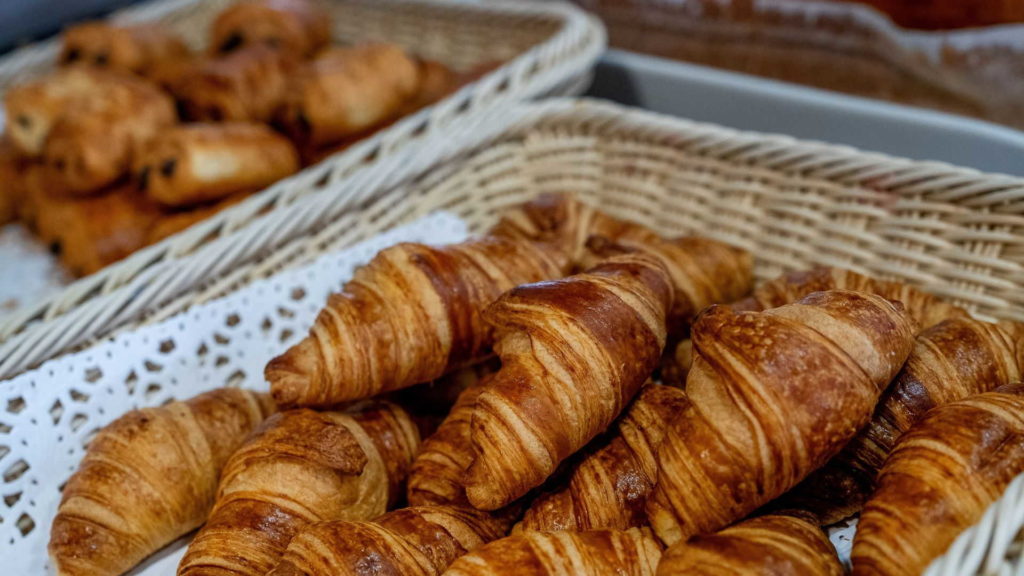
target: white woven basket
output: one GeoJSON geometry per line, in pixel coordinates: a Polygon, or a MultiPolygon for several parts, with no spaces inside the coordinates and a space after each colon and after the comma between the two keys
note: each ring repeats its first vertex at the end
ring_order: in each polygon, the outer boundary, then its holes
{"type": "MultiPolygon", "coordinates": [[[[333,207],[330,194],[313,195],[308,201],[263,215],[258,222],[206,245],[170,266],[95,299],[93,306],[108,306],[102,321],[122,328],[118,337],[136,343],[121,349],[121,339],[101,343],[65,360],[58,359],[1,386],[0,417],[0,470],[4,470],[3,493],[20,495],[0,513],[0,527],[49,521],[32,515],[55,503],[53,485],[70,473],[38,454],[79,454],[88,430],[114,419],[125,406],[156,405],[179,392],[228,383],[262,385],[259,372],[265,359],[296,337],[296,309],[307,323],[322,302],[322,295],[263,280],[277,278],[326,255],[441,210],[458,217],[473,232],[483,231],[507,208],[543,192],[574,191],[613,214],[645,224],[664,234],[697,233],[738,245],[755,253],[757,278],[766,279],[788,269],[820,264],[842,266],[881,277],[900,279],[956,301],[982,317],[1024,319],[1024,180],[980,173],[943,164],[915,162],[833,146],[735,131],[586,100],[556,100],[513,107],[502,114],[508,125],[488,121],[459,144],[434,138],[401,167],[366,165],[335,186],[355,200],[351,209],[333,207]],[[308,213],[321,214],[315,233],[300,237],[271,252],[273,233],[308,213]],[[139,293],[149,302],[178,295],[143,321],[131,300],[139,293]],[[236,298],[242,286],[256,288],[261,300],[240,298],[230,313],[218,307],[214,297],[236,298]],[[38,435],[56,435],[63,444],[26,450],[38,435]],[[137,369],[98,373],[93,366],[104,362],[137,365],[137,369]],[[80,410],[93,418],[66,433],[70,412],[80,410]],[[152,335],[132,340],[134,333],[181,334],[191,345],[152,335]],[[199,276],[210,280],[202,290],[176,290],[175,281],[190,287],[199,276]],[[25,405],[49,411],[53,419],[28,417],[25,405]],[[13,462],[4,450],[12,448],[35,461],[13,462]],[[238,359],[224,352],[240,340],[259,343],[238,347],[238,359]],[[246,265],[220,267],[224,253],[246,265]],[[183,382],[179,365],[197,367],[183,382]]],[[[1024,480],[1018,480],[976,528],[968,532],[931,569],[933,574],[1007,573],[1012,562],[1020,566],[1019,530],[1024,521],[1024,480]]],[[[22,346],[47,345],[75,326],[75,311],[30,331],[22,346]]],[[[18,357],[0,353],[3,362],[18,362],[18,357]]]]}
{"type": "MultiPolygon", "coordinates": [[[[439,103],[405,119],[344,151],[183,232],[71,285],[54,297],[28,305],[0,321],[0,377],[9,375],[105,333],[143,309],[158,307],[168,296],[196,287],[206,276],[175,277],[172,286],[152,283],[173,266],[173,262],[213,239],[229,236],[268,211],[281,209],[315,194],[336,213],[357,203],[346,195],[365,186],[339,188],[335,185],[366,164],[380,166],[386,175],[409,163],[415,144],[434,135],[454,142],[475,131],[482,115],[537,96],[577,94],[589,84],[592,66],[605,47],[604,30],[596,19],[569,5],[554,1],[462,2],[455,0],[322,0],[333,13],[335,39],[346,43],[375,39],[395,42],[426,58],[438,60],[460,69],[507,60],[503,66],[439,103]],[[96,301],[130,284],[135,292],[128,309],[96,301]],[[28,327],[64,318],[60,332],[43,339],[28,327]]],[[[113,18],[120,21],[159,21],[180,33],[199,48],[215,15],[234,0],[161,0],[119,12],[113,18]]],[[[224,272],[255,253],[312,230],[325,221],[316,212],[298,210],[284,226],[261,231],[262,239],[257,245],[225,247],[218,254],[216,274],[224,272]]],[[[8,87],[51,70],[59,47],[56,39],[20,50],[0,61],[0,98],[8,87]]]]}

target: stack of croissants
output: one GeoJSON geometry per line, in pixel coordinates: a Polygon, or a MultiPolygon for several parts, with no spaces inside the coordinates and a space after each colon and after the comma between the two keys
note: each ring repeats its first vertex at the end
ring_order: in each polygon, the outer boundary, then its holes
{"type": "Polygon", "coordinates": [[[645,227],[611,217],[568,194],[548,194],[507,210],[487,235],[451,246],[402,243],[380,252],[327,301],[306,338],[266,365],[270,395],[225,387],[182,402],[130,412],[100,431],[65,488],[48,544],[53,564],[61,576],[119,576],[162,547],[198,528],[178,568],[178,576],[415,575],[607,575],[844,574],[844,569],[821,527],[860,512],[851,563],[854,575],[918,575],[975,521],[1024,467],[1024,389],[1020,385],[1024,330],[1016,324],[975,321],[962,309],[912,287],[830,267],[794,272],[754,287],[751,254],[718,241],[697,237],[664,238],[645,227]]]}
{"type": "Polygon", "coordinates": [[[179,37],[159,25],[122,25],[96,21],[70,27],[63,35],[58,69],[50,74],[11,88],[5,96],[6,132],[0,142],[0,225],[19,219],[59,256],[67,271],[84,276],[187,227],[224,208],[416,110],[439,100],[484,70],[458,73],[439,63],[419,59],[391,43],[331,47],[331,18],[314,0],[249,0],[231,5],[218,16],[210,29],[208,54],[193,54],[179,37]]]}

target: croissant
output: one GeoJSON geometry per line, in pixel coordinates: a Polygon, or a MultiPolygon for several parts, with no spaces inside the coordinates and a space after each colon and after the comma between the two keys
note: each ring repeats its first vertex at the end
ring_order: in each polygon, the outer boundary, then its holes
{"type": "Polygon", "coordinates": [[[53,565],[60,576],[115,576],[125,573],[149,555],[203,523],[213,505],[219,473],[231,454],[272,409],[269,397],[238,389],[225,388],[203,394],[184,402],[175,402],[164,406],[131,411],[102,429],[89,445],[85,457],[64,488],[60,505],[52,525],[49,549],[53,565]]]}
{"type": "Polygon", "coordinates": [[[563,256],[546,246],[520,241],[485,238],[444,247],[405,243],[383,250],[367,265],[358,269],[341,294],[332,295],[314,323],[310,336],[268,364],[265,373],[276,401],[283,406],[305,405],[324,406],[430,381],[453,369],[473,363],[489,355],[493,335],[482,319],[482,310],[504,292],[520,284],[559,277],[567,267],[563,256]]]}
{"type": "Polygon", "coordinates": [[[911,316],[917,320],[920,331],[929,328],[948,318],[968,316],[966,311],[939,298],[902,283],[878,280],[844,269],[822,267],[814,269],[792,272],[758,286],[751,297],[733,304],[733,308],[739,311],[760,311],[792,303],[813,292],[829,290],[848,290],[873,293],[888,299],[902,302],[911,316]]]}
{"type": "Polygon", "coordinates": [[[577,270],[589,267],[593,262],[589,258],[588,240],[594,235],[613,242],[633,241],[639,243],[663,241],[656,233],[642,226],[613,218],[580,201],[572,194],[541,194],[533,200],[506,212],[491,230],[490,234],[501,237],[546,242],[555,245],[568,254],[572,263],[577,270]]]}
{"type": "Polygon", "coordinates": [[[693,325],[694,364],[686,384],[692,405],[673,421],[658,452],[658,481],[646,507],[652,526],[662,540],[670,545],[698,533],[717,531],[786,492],[809,473],[825,464],[868,422],[881,391],[896,374],[911,351],[917,326],[902,305],[871,294],[843,291],[817,292],[796,303],[763,312],[735,312],[725,305],[708,308],[693,325]]]}
{"type": "Polygon", "coordinates": [[[268,122],[274,118],[288,89],[289,78],[298,63],[288,55],[262,44],[255,44],[248,47],[217,58],[202,59],[179,72],[170,89],[179,102],[180,111],[186,120],[216,122],[229,121],[268,122]]]}
{"type": "Polygon", "coordinates": [[[862,512],[855,537],[851,557],[854,575],[916,575],[924,571],[933,559],[943,554],[961,532],[979,520],[989,505],[1001,496],[1010,481],[1024,470],[1024,388],[1017,384],[937,407],[901,438],[879,474],[877,488],[862,512]]]}
{"type": "Polygon", "coordinates": [[[420,66],[400,47],[393,44],[370,44],[362,46],[331,48],[300,68],[292,78],[294,88],[289,90],[283,102],[282,122],[286,130],[295,140],[317,146],[334,142],[364,131],[395,117],[403,107],[412,99],[420,85],[420,66]]]}
{"type": "Polygon", "coordinates": [[[858,512],[874,488],[875,477],[898,438],[934,407],[991,390],[998,386],[1020,381],[1022,373],[1015,354],[1015,340],[1008,325],[1001,326],[967,318],[954,318],[940,323],[921,333],[907,362],[882,397],[869,424],[833,459],[787,494],[777,505],[802,508],[816,512],[825,526],[858,512]]]}
{"type": "Polygon", "coordinates": [[[151,198],[165,206],[172,207],[192,206],[224,199],[232,194],[261,189],[299,170],[299,156],[289,140],[262,124],[231,122],[214,124],[197,123],[185,125],[166,131],[152,140],[141,150],[135,163],[135,170],[139,178],[139,188],[151,198]]]}
{"type": "Polygon", "coordinates": [[[491,231],[495,235],[555,243],[570,253],[575,267],[587,268],[612,255],[636,251],[646,252],[660,260],[670,275],[675,291],[674,303],[668,322],[670,336],[677,338],[685,336],[694,315],[709,304],[734,301],[748,294],[753,287],[753,259],[748,252],[711,239],[696,237],[683,237],[667,241],[652,231],[640,225],[615,219],[579,201],[575,196],[567,194],[545,194],[506,213],[491,231]]]}
{"type": "Polygon", "coordinates": [[[472,463],[474,456],[471,441],[470,425],[477,398],[492,379],[492,375],[484,377],[479,383],[470,386],[459,395],[449,414],[434,433],[425,439],[411,466],[407,486],[407,500],[410,506],[445,505],[464,507],[469,506],[462,478],[472,463]]]}
{"type": "Polygon", "coordinates": [[[573,469],[565,486],[556,491],[544,494],[535,499],[516,528],[520,530],[552,531],[559,530],[581,531],[599,529],[624,529],[646,525],[645,503],[657,477],[656,455],[669,421],[684,411],[688,403],[685,393],[678,389],[656,385],[647,385],[638,395],[612,431],[591,443],[573,469]]]}
{"type": "Polygon", "coordinates": [[[660,545],[648,529],[633,528],[626,531],[602,530],[583,532],[523,532],[483,545],[455,561],[443,575],[447,576],[504,576],[508,574],[527,576],[654,576],[662,551],[660,545]]]}
{"type": "Polygon", "coordinates": [[[315,522],[338,520],[363,520],[377,517],[398,500],[404,475],[418,444],[416,430],[406,414],[393,404],[377,403],[352,413],[330,412],[319,413],[304,409],[281,413],[268,419],[228,461],[221,476],[216,502],[208,520],[189,547],[178,569],[179,576],[192,576],[204,574],[264,575],[277,564],[291,539],[303,528],[315,522]]]}
{"type": "Polygon", "coordinates": [[[658,361],[666,338],[665,317],[671,305],[672,289],[665,269],[651,256],[639,253],[615,256],[587,272],[562,280],[520,286],[508,292],[487,310],[486,319],[495,329],[495,348],[503,366],[476,400],[470,432],[475,456],[465,478],[466,493],[473,507],[491,511],[507,505],[547,479],[561,462],[606,429],[641,388],[658,361]]]}
{"type": "MultiPolygon", "coordinates": [[[[758,286],[753,295],[730,305],[736,311],[761,311],[791,303],[816,291],[835,290],[848,290],[874,293],[889,299],[902,302],[913,317],[918,321],[919,329],[926,329],[948,318],[967,317],[967,312],[936,297],[901,283],[876,280],[848,270],[824,267],[790,273],[758,286]]],[[[691,343],[685,339],[676,344],[675,352],[666,355],[662,367],[662,377],[666,384],[683,385],[692,361],[691,343]]]]}
{"type": "Polygon", "coordinates": [[[504,536],[509,525],[493,518],[488,513],[466,508],[439,506],[425,506],[400,509],[386,514],[370,522],[339,521],[315,524],[303,530],[293,538],[279,564],[268,576],[316,576],[339,575],[361,576],[367,573],[367,566],[373,565],[373,574],[390,574],[406,576],[438,576],[457,558],[483,544],[504,536]]]}
{"type": "Polygon", "coordinates": [[[668,327],[670,336],[677,339],[688,335],[689,327],[697,313],[711,304],[732,302],[749,293],[753,287],[753,259],[750,253],[721,242],[701,237],[682,237],[667,241],[647,239],[641,242],[634,242],[627,239],[612,243],[600,236],[592,236],[587,243],[587,248],[597,256],[606,257],[612,254],[630,251],[642,251],[656,257],[668,272],[675,291],[672,309],[669,314],[668,327]]]}
{"type": "Polygon", "coordinates": [[[181,39],[162,26],[142,24],[127,26],[115,25],[105,21],[84,22],[70,27],[62,33],[62,44],[59,59],[62,64],[86,63],[97,67],[144,75],[151,69],[162,66],[165,62],[188,58],[189,50],[181,39]]]}
{"type": "Polygon", "coordinates": [[[669,547],[664,553],[657,570],[657,576],[705,576],[770,574],[774,576],[802,576],[806,575],[843,576],[844,572],[832,545],[816,525],[804,519],[785,515],[768,515],[747,520],[713,534],[699,535],[669,547]]]}
{"type": "Polygon", "coordinates": [[[330,42],[331,28],[331,16],[315,2],[310,0],[255,0],[235,3],[218,15],[212,27],[211,45],[214,51],[224,54],[254,45],[263,45],[301,57],[311,56],[330,42]]]}

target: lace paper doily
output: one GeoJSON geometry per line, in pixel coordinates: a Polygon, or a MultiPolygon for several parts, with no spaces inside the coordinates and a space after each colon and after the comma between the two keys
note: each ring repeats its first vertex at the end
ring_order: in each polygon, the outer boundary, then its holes
{"type": "MultiPolygon", "coordinates": [[[[402,241],[443,244],[461,241],[468,236],[464,222],[447,213],[438,213],[396,229],[341,252],[323,255],[312,263],[253,283],[225,297],[198,306],[160,322],[115,336],[80,352],[64,356],[0,384],[0,486],[4,504],[0,509],[0,541],[5,548],[3,573],[25,575],[50,573],[46,549],[51,522],[60,499],[60,489],[84,455],[83,445],[96,430],[133,408],[159,405],[173,399],[183,399],[223,385],[264,388],[263,369],[267,362],[305,334],[329,293],[337,290],[357,266],[370,260],[380,249],[402,241]]],[[[151,576],[173,574],[186,539],[160,552],[132,574],[151,576]]]]}

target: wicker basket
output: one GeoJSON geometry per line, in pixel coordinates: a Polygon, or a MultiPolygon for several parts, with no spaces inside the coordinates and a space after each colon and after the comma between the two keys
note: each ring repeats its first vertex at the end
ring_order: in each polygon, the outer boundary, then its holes
{"type": "MultiPolygon", "coordinates": [[[[104,318],[122,318],[124,330],[141,324],[131,303],[138,290],[161,290],[179,276],[186,285],[197,275],[218,276],[216,283],[176,298],[147,321],[179,311],[286,268],[306,263],[325,252],[337,250],[440,209],[461,217],[474,232],[487,229],[503,210],[543,192],[571,190],[613,214],[648,225],[664,234],[698,233],[744,247],[756,255],[756,275],[763,280],[785,270],[820,264],[842,266],[881,277],[900,279],[956,301],[982,317],[1024,319],[1024,180],[980,173],[943,164],[917,162],[783,137],[745,133],[590,101],[554,100],[543,103],[520,105],[504,113],[509,123],[503,130],[491,122],[460,145],[447,148],[437,140],[422,148],[417,161],[399,168],[376,165],[361,168],[345,183],[359,182],[368,201],[356,209],[333,211],[325,195],[266,215],[257,223],[216,241],[151,277],[151,284],[137,287],[133,284],[94,300],[110,307],[104,318]],[[217,262],[223,253],[247,253],[246,245],[269,242],[263,234],[305,214],[323,210],[329,224],[223,276],[217,262]]],[[[932,569],[934,574],[1000,573],[1019,557],[1018,531],[1024,522],[1024,480],[1014,481],[1001,508],[993,506],[977,529],[969,530],[932,569]]],[[[12,354],[0,354],[9,370],[35,346],[46,346],[77,321],[76,312],[28,331],[12,354]]]]}
{"type": "MultiPolygon", "coordinates": [[[[462,69],[487,62],[506,61],[503,66],[434,106],[406,118],[349,149],[272,186],[236,206],[70,286],[52,298],[30,304],[0,321],[0,341],[4,348],[0,378],[109,331],[115,324],[133,316],[139,310],[159,306],[168,295],[195,287],[205,276],[180,278],[167,287],[149,282],[174,266],[172,261],[194,252],[199,246],[249,225],[257,216],[289,206],[313,194],[335,208],[354,205],[346,196],[353,187],[341,188],[335,185],[366,164],[381,166],[387,174],[408,163],[416,142],[437,135],[453,142],[476,130],[481,115],[536,96],[578,94],[589,84],[591,68],[605,46],[604,30],[596,19],[569,5],[542,1],[469,3],[456,0],[322,0],[334,12],[335,38],[343,42],[383,39],[401,44],[420,55],[462,69]],[[66,332],[43,341],[31,340],[31,350],[24,348],[29,326],[62,318],[71,310],[85,309],[64,325],[66,332]],[[87,306],[127,285],[149,289],[136,292],[128,310],[113,310],[106,304],[87,306]],[[17,348],[17,361],[8,356],[17,348]]],[[[215,15],[234,0],[162,0],[117,13],[116,21],[160,21],[182,34],[192,45],[200,46],[215,15]]],[[[58,48],[56,40],[25,48],[0,61],[0,97],[8,87],[51,70],[58,48]]],[[[262,249],[311,230],[325,222],[314,212],[300,210],[284,227],[263,231],[262,249]]],[[[218,274],[252,256],[253,251],[241,248],[219,252],[218,274]]]]}

